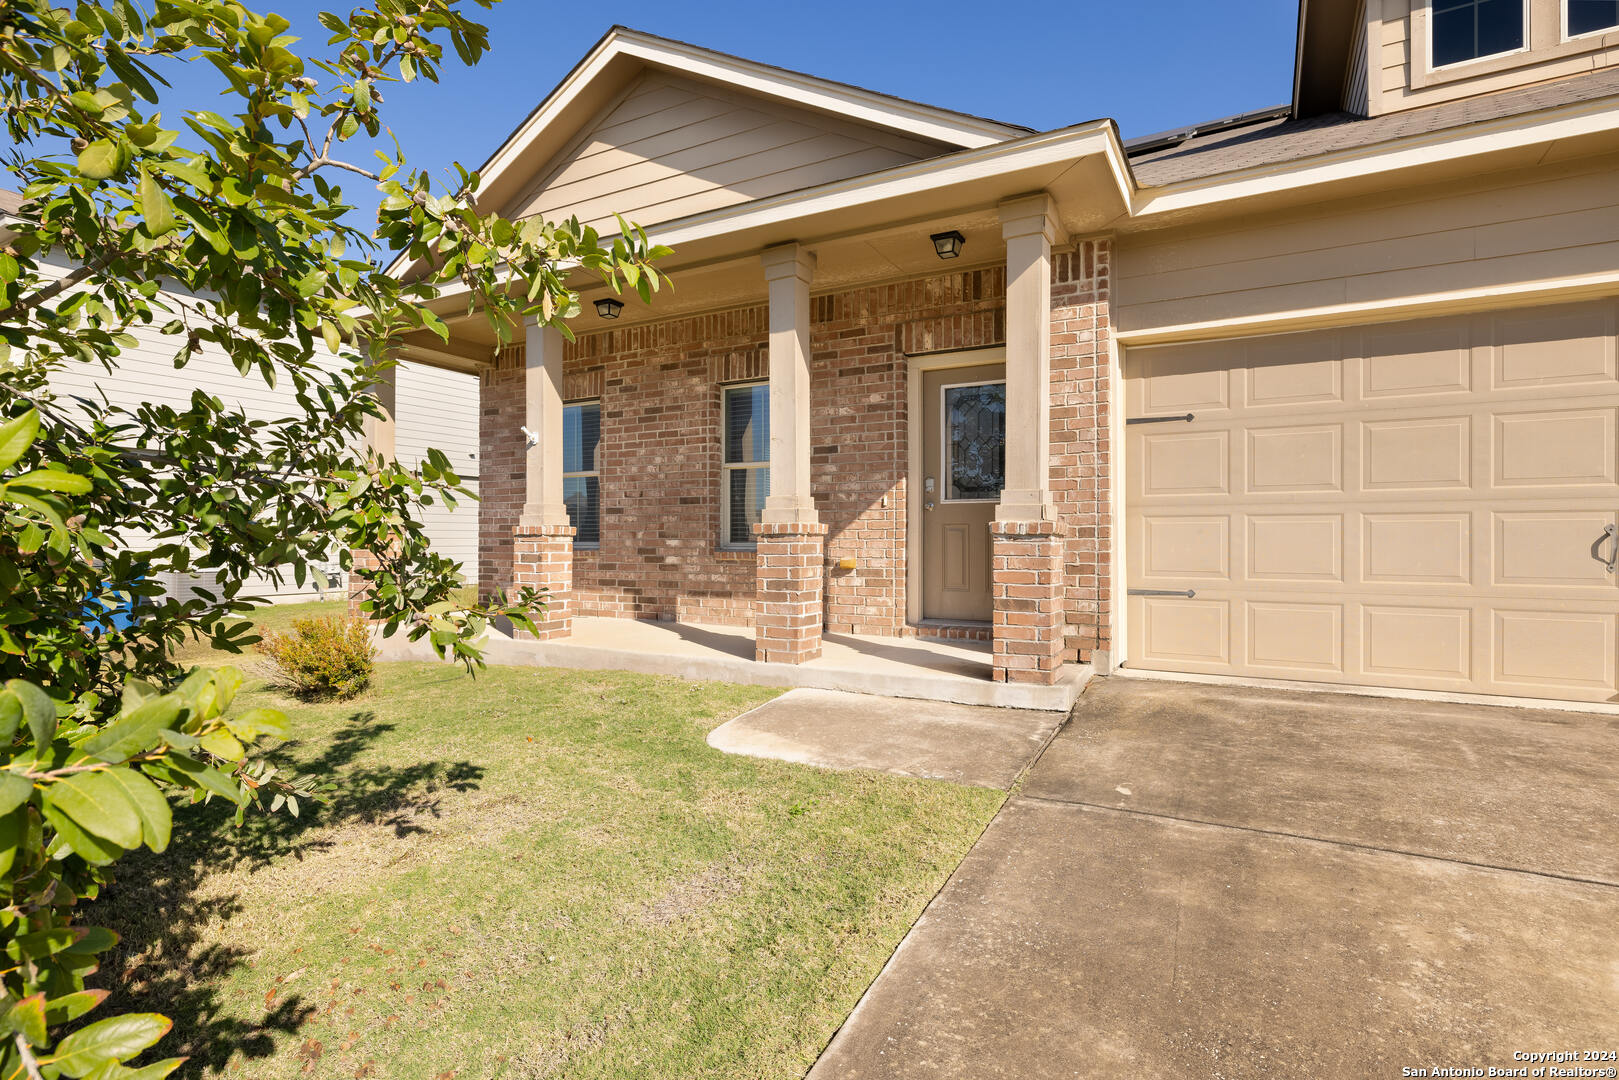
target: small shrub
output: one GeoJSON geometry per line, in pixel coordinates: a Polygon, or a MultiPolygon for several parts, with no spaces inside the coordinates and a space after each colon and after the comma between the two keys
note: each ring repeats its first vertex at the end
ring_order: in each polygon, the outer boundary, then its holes
{"type": "Polygon", "coordinates": [[[280,682],[295,693],[306,696],[347,698],[357,694],[368,684],[373,672],[376,650],[371,639],[369,626],[363,618],[295,618],[290,634],[267,633],[257,647],[270,661],[280,682]]]}

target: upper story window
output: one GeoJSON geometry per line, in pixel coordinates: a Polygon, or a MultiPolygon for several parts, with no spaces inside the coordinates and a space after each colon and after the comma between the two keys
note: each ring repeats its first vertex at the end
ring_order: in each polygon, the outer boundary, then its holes
{"type": "Polygon", "coordinates": [[[768,383],[726,387],[723,392],[722,428],[723,450],[721,505],[721,542],[726,547],[752,546],[755,542],[751,527],[760,521],[764,502],[769,492],[769,392],[768,383]]]}
{"type": "Polygon", "coordinates": [[[1571,38],[1612,29],[1619,28],[1619,0],[1565,0],[1565,36],[1571,38]]]}
{"type": "Polygon", "coordinates": [[[1525,0],[1431,0],[1431,64],[1436,68],[1523,49],[1525,44],[1525,0]]]}
{"type": "Polygon", "coordinates": [[[576,530],[575,545],[596,546],[600,541],[600,477],[597,455],[600,438],[600,402],[579,402],[565,405],[563,411],[563,497],[571,523],[576,530]]]}

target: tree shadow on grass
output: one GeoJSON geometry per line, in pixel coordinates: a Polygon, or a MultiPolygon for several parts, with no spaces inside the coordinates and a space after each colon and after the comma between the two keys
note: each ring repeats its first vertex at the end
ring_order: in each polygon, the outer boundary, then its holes
{"type": "Polygon", "coordinates": [[[347,824],[390,826],[396,839],[431,831],[424,821],[441,816],[445,796],[477,790],[485,770],[472,762],[422,762],[402,767],[356,763],[362,753],[395,728],[366,711],[354,713],[312,756],[302,752],[308,743],[287,742],[266,756],[283,771],[311,774],[336,784],[326,803],[302,805],[300,817],[249,810],[241,827],[233,825],[234,807],[218,799],[199,805],[175,805],[173,840],[164,854],[136,851],[117,865],[116,882],[80,914],[87,924],[108,926],[122,935],[119,946],[103,957],[102,972],[89,981],[113,992],[101,1015],[134,1011],[163,1013],[174,1021],[174,1030],[155,1050],[165,1056],[189,1055],[181,1076],[193,1076],[224,1068],[236,1051],[250,1058],[266,1057],[316,1015],[317,1006],[298,995],[266,997],[263,1015],[251,1021],[227,1014],[221,988],[232,974],[252,962],[250,950],[220,943],[211,928],[243,911],[239,894],[210,881],[220,874],[265,870],[275,862],[332,850],[335,841],[312,834],[347,824]]]}

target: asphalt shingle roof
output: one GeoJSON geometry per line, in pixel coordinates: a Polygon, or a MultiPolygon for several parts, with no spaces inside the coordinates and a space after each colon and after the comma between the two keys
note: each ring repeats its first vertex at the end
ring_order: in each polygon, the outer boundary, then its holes
{"type": "Polygon", "coordinates": [[[1137,180],[1145,187],[1155,187],[1304,158],[1581,102],[1619,95],[1619,72],[1617,68],[1466,99],[1367,118],[1345,113],[1333,113],[1300,120],[1285,118],[1196,137],[1174,146],[1133,156],[1131,161],[1137,180]]]}

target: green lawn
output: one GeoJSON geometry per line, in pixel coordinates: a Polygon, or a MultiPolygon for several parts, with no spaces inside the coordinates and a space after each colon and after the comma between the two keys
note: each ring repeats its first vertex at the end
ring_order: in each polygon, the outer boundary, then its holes
{"type": "Polygon", "coordinates": [[[1001,793],[871,774],[842,773],[723,755],[705,745],[709,729],[773,695],[767,690],[625,674],[491,668],[474,679],[449,666],[383,664],[373,689],[350,703],[310,706],[283,699],[252,678],[243,705],[272,701],[290,712],[301,738],[278,749],[276,758],[337,780],[335,800],[295,821],[283,815],[231,828],[221,806],[180,812],[172,849],[120,865],[121,880],[90,913],[125,934],[105,977],[123,1005],[167,1011],[178,1023],[160,1049],[194,1055],[190,1074],[256,1077],[800,1077],[1000,804],[1001,793]]]}

